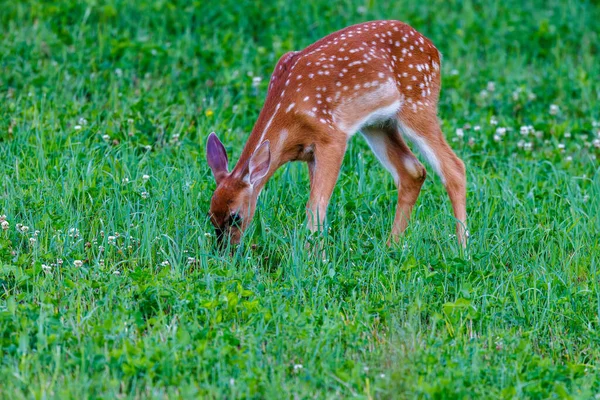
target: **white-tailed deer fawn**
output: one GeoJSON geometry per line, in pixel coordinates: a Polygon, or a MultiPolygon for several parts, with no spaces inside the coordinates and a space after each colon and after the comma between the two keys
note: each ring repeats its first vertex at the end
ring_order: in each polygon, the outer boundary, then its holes
{"type": "Polygon", "coordinates": [[[437,106],[440,89],[440,54],[431,41],[406,24],[396,21],[377,21],[351,26],[327,36],[299,52],[290,52],[282,56],[273,72],[264,106],[235,167],[229,173],[227,153],[214,132],[208,137],[206,158],[218,184],[210,204],[210,215],[219,239],[228,238],[233,243],[238,243],[242,233],[253,217],[258,197],[266,182],[278,168],[289,161],[300,160],[308,163],[310,182],[310,196],[307,207],[309,229],[316,231],[323,225],[329,200],[338,176],[349,138],[359,130],[379,160],[392,175],[398,188],[398,197],[392,235],[395,239],[406,229],[411,213],[426,175],[425,169],[405,143],[403,136],[416,145],[443,182],[450,198],[457,223],[457,238],[464,247],[466,241],[466,182],[464,165],[447,144],[437,118],[437,106]]]}

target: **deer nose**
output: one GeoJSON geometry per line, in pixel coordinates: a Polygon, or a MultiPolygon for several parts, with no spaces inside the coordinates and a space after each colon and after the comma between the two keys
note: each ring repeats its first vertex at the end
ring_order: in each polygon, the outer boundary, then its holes
{"type": "Polygon", "coordinates": [[[222,248],[225,243],[225,240],[224,240],[226,237],[224,230],[220,228],[215,228],[215,234],[217,245],[220,248],[222,248]]]}

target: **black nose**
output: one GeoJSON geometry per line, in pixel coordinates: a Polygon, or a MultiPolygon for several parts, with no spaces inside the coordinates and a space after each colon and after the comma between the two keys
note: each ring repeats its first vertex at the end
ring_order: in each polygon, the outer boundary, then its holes
{"type": "Polygon", "coordinates": [[[218,251],[223,251],[227,248],[229,244],[228,235],[226,231],[223,229],[217,228],[215,229],[216,245],[218,251]]]}
{"type": "Polygon", "coordinates": [[[223,229],[217,228],[215,228],[215,236],[217,240],[217,243],[222,243],[225,237],[225,233],[223,229]]]}

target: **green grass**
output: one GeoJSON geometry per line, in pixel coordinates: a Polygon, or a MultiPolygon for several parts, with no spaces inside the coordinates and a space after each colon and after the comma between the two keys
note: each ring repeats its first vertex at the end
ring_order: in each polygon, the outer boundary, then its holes
{"type": "Polygon", "coordinates": [[[592,398],[600,393],[600,130],[599,5],[588,1],[388,1],[329,0],[256,2],[248,0],[179,2],[3,0],[0,15],[0,215],[5,214],[10,228],[0,231],[0,398],[202,397],[207,398],[592,398]],[[462,256],[455,241],[450,204],[439,180],[429,173],[406,236],[396,248],[384,246],[393,218],[395,187],[359,135],[352,140],[331,202],[324,258],[305,251],[304,207],[308,197],[307,167],[297,163],[282,168],[266,186],[253,226],[233,257],[215,252],[206,215],[214,183],[205,161],[204,145],[208,132],[217,131],[234,160],[238,156],[262,105],[270,72],[279,56],[350,24],[380,18],[405,20],[434,41],[444,56],[440,117],[449,142],[467,165],[470,245],[462,256]]]}

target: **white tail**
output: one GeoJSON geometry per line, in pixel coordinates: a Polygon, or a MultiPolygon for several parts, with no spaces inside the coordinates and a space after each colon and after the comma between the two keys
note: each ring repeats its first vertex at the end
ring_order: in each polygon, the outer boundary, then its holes
{"type": "MultiPolygon", "coordinates": [[[[437,106],[440,89],[440,54],[431,42],[411,27],[398,21],[375,21],[352,26],[327,36],[302,51],[287,53],[279,60],[271,78],[267,98],[257,122],[233,171],[220,181],[211,203],[212,221],[218,229],[223,229],[229,216],[233,214],[245,221],[242,230],[252,217],[257,198],[264,185],[277,168],[288,161],[299,160],[308,162],[311,188],[307,211],[310,230],[317,230],[323,224],[328,204],[341,167],[348,139],[357,131],[361,132],[381,163],[392,175],[398,187],[398,198],[392,236],[397,237],[405,230],[426,174],[425,169],[406,145],[402,134],[416,145],[444,183],[452,203],[457,224],[458,239],[464,246],[466,239],[466,184],[464,164],[452,151],[444,138],[437,119],[437,106]],[[270,142],[270,163],[268,171],[260,181],[240,187],[239,182],[248,182],[250,160],[265,140],[270,142]]],[[[216,176],[222,172],[213,170],[216,176]]]]}

